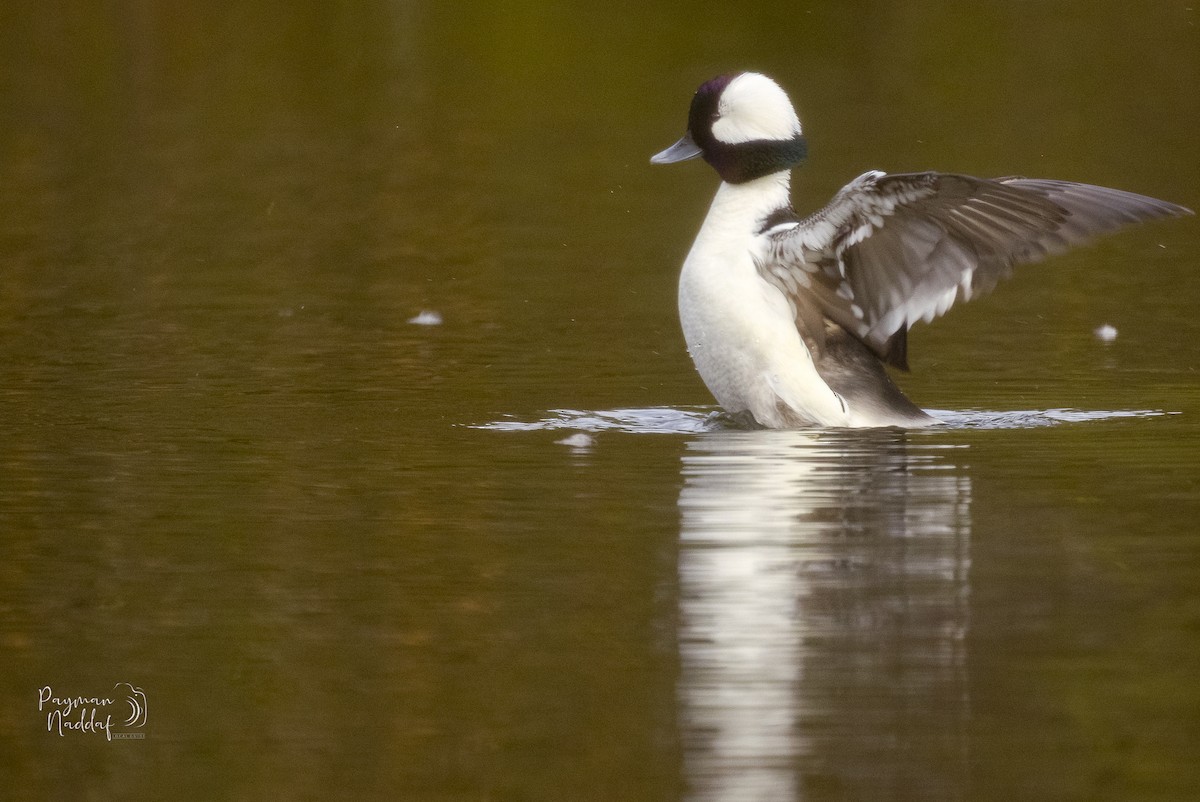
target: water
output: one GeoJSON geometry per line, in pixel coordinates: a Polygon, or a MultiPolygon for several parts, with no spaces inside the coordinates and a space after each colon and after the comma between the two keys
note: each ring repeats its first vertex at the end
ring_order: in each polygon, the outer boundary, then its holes
{"type": "Polygon", "coordinates": [[[678,138],[694,86],[718,71],[749,66],[775,75],[795,96],[813,152],[796,179],[798,207],[811,208],[867,167],[1086,179],[1200,206],[1188,165],[1198,163],[1196,11],[1174,3],[1000,4],[948,12],[933,4],[675,4],[618,13],[585,4],[168,7],[5,6],[0,19],[0,579],[0,773],[12,798],[781,799],[1192,799],[1200,795],[1200,535],[1197,230],[1194,219],[1149,226],[1021,272],[992,296],[913,331],[905,390],[944,422],[924,431],[744,431],[719,418],[685,355],[674,312],[675,274],[715,187],[703,164],[650,168],[647,157],[678,138]],[[63,697],[114,695],[116,742],[97,732],[48,732],[44,687],[63,697]],[[125,682],[143,690],[146,716],[130,722],[125,682]]]}
{"type": "MultiPolygon", "coordinates": [[[[694,434],[701,432],[751,430],[759,428],[754,422],[726,414],[718,408],[667,408],[605,410],[601,411],[551,410],[549,416],[535,421],[521,421],[509,418],[481,425],[476,428],[504,431],[541,431],[565,429],[583,432],[621,431],[631,433],[694,434]]],[[[932,431],[950,429],[1015,429],[1058,425],[1062,423],[1157,417],[1173,414],[1155,410],[1122,410],[1116,411],[1052,409],[1048,410],[1019,410],[999,412],[973,411],[925,410],[937,420],[932,431]]],[[[585,435],[570,442],[563,440],[569,445],[591,444],[595,440],[585,435]]]]}

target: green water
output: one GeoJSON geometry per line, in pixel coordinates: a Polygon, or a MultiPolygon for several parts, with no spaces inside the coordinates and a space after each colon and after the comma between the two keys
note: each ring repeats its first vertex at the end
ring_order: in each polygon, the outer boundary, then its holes
{"type": "Polygon", "coordinates": [[[716,186],[704,164],[651,168],[647,158],[679,137],[694,86],[722,70],[753,68],[772,74],[793,94],[810,143],[810,160],[795,177],[797,208],[812,209],[865,168],[1038,175],[1118,186],[1199,208],[1200,12],[1182,3],[985,3],[963,6],[916,3],[678,3],[619,10],[588,4],[19,4],[0,9],[0,770],[12,799],[221,798],[540,799],[1194,799],[1200,796],[1200,376],[1200,233],[1194,218],[1148,226],[1021,272],[992,296],[913,331],[904,388],[921,405],[958,414],[960,425],[919,432],[705,432],[708,397],[685,353],[674,310],[676,273],[716,186]],[[118,682],[143,689],[147,714],[111,743],[101,732],[48,731],[43,687],[62,697],[114,695],[116,731],[131,711],[118,682]],[[1120,330],[1107,345],[1091,334],[1103,322],[1120,330]],[[441,325],[410,324],[423,309],[439,313],[441,325]],[[590,445],[558,442],[586,430],[590,445]]]}

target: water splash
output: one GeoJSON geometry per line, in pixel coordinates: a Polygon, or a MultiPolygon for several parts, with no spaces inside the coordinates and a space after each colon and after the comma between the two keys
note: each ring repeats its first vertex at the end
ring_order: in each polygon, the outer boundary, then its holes
{"type": "Polygon", "coordinates": [[[615,431],[628,433],[691,434],[725,428],[720,421],[724,414],[707,407],[685,408],[655,407],[651,408],[618,409],[607,411],[586,411],[567,409],[548,410],[548,416],[536,421],[522,421],[511,418],[471,427],[501,431],[550,431],[564,429],[593,433],[615,431]]]}
{"type": "MultiPolygon", "coordinates": [[[[565,409],[548,410],[546,417],[532,421],[524,421],[511,417],[470,427],[498,431],[552,431],[565,429],[589,433],[613,431],[635,434],[688,434],[753,428],[737,418],[712,407],[653,407],[592,411],[565,409]]],[[[925,410],[938,420],[938,424],[922,431],[939,431],[947,429],[1023,429],[1092,422],[1163,417],[1180,413],[1157,410],[1082,410],[1062,408],[1045,410],[989,411],[972,410],[962,411],[925,410]]]]}
{"type": "Polygon", "coordinates": [[[1021,429],[1054,426],[1064,424],[1161,417],[1180,413],[1157,410],[1084,410],[1060,408],[1045,410],[990,411],[954,411],[926,410],[930,414],[939,420],[940,428],[967,429],[1021,429]]]}

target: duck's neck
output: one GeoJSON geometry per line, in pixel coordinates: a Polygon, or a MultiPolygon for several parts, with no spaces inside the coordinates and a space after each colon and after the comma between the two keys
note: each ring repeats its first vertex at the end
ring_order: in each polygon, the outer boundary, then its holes
{"type": "Polygon", "coordinates": [[[717,191],[698,238],[718,237],[727,241],[738,236],[745,236],[748,232],[757,233],[770,215],[783,208],[790,208],[790,170],[783,170],[754,180],[738,183],[722,182],[717,191]]]}

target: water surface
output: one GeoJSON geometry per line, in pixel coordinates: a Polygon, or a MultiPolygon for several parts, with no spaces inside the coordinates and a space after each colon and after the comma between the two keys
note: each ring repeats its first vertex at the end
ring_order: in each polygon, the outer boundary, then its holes
{"type": "Polygon", "coordinates": [[[794,94],[812,151],[795,181],[798,209],[811,209],[865,168],[1041,175],[1119,186],[1197,207],[1200,57],[1195,10],[1178,3],[987,4],[949,11],[938,3],[670,4],[620,12],[589,5],[396,3],[334,7],[287,4],[6,5],[0,17],[0,582],[0,771],[15,798],[748,799],[1193,799],[1200,795],[1200,534],[1197,229],[1194,219],[1149,226],[1021,272],[992,296],[913,331],[905,390],[946,422],[925,432],[742,431],[720,424],[684,350],[673,309],[676,273],[715,187],[704,164],[651,169],[647,158],[680,135],[690,92],[715,72],[750,67],[773,74],[794,94]],[[38,691],[88,697],[139,686],[149,707],[137,741],[47,731],[38,691]]]}

